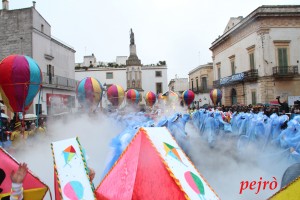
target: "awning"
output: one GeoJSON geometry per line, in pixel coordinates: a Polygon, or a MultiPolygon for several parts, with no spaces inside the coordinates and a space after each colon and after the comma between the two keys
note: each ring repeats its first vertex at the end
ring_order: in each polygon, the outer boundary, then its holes
{"type": "Polygon", "coordinates": [[[277,100],[273,100],[269,102],[271,106],[272,105],[275,105],[280,106],[280,105],[277,100]]]}

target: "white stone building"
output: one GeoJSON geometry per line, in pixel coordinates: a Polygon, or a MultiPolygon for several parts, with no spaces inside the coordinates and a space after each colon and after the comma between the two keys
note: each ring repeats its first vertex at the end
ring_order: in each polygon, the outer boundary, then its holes
{"type": "MultiPolygon", "coordinates": [[[[75,106],[75,92],[76,85],[74,69],[75,57],[75,50],[71,47],[55,38],[51,34],[51,26],[35,8],[35,1],[32,7],[13,10],[8,10],[8,7],[3,7],[4,9],[0,10],[0,60],[12,54],[23,54],[32,57],[38,64],[43,74],[43,84],[40,95],[40,99],[38,94],[33,101],[31,108],[29,108],[28,113],[41,113],[46,115],[49,114],[55,114],[63,112],[70,112],[75,106]]],[[[3,5],[8,4],[8,0],[4,0],[3,5]]]]}
{"type": "Polygon", "coordinates": [[[126,65],[122,65],[125,57],[123,55],[121,61],[117,60],[116,64],[119,64],[112,67],[107,66],[102,67],[84,68],[76,68],[75,73],[75,78],[79,81],[86,77],[93,77],[100,81],[102,85],[106,88],[113,84],[117,84],[123,87],[126,92],[129,89],[133,88],[137,90],[144,96],[145,92],[151,91],[157,94],[159,93],[163,93],[168,91],[167,73],[167,65],[142,65],[136,54],[136,46],[134,42],[134,38],[132,38],[130,44],[130,55],[126,61],[126,65]]]}
{"type": "Polygon", "coordinates": [[[126,65],[126,60],[129,58],[126,56],[117,56],[116,59],[116,64],[120,66],[125,65],[126,65]]]}
{"type": "Polygon", "coordinates": [[[244,18],[231,18],[222,36],[218,37],[212,44],[210,48],[213,54],[214,82],[214,87],[221,88],[223,93],[222,104],[226,105],[239,104],[245,104],[268,103],[276,101],[276,96],[280,96],[286,100],[290,96],[300,96],[300,78],[299,71],[300,49],[300,6],[297,5],[277,6],[261,6],[244,18]]]}
{"type": "Polygon", "coordinates": [[[180,94],[184,91],[189,89],[189,83],[188,78],[179,78],[178,79],[177,74],[174,79],[171,79],[168,85],[169,89],[170,90],[175,92],[179,94],[180,94]]]}
{"type": "Polygon", "coordinates": [[[199,105],[197,106],[202,106],[206,104],[210,105],[214,105],[213,104],[210,98],[210,90],[213,89],[213,63],[206,63],[208,64],[201,65],[191,70],[188,75],[189,75],[189,89],[193,91],[195,94],[195,103],[199,105]]]}

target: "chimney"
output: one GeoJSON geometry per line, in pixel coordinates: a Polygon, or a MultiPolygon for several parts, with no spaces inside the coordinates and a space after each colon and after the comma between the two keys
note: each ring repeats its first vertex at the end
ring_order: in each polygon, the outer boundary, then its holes
{"type": "Polygon", "coordinates": [[[33,5],[33,9],[34,7],[35,9],[36,1],[32,1],[33,5]]]}
{"type": "Polygon", "coordinates": [[[2,0],[2,9],[5,10],[9,10],[9,4],[8,0],[2,0]]]}

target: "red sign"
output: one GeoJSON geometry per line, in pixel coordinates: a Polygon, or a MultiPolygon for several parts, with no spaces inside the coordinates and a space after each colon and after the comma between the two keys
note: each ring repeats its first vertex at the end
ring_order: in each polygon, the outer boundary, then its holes
{"type": "Polygon", "coordinates": [[[47,93],[46,96],[47,100],[46,100],[48,112],[50,114],[58,114],[64,112],[69,112],[71,108],[74,108],[75,106],[75,97],[70,95],[58,94],[51,94],[47,93]]]}

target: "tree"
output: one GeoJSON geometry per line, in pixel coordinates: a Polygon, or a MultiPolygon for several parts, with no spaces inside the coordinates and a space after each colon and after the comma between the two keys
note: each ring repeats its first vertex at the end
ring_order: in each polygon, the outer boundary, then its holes
{"type": "Polygon", "coordinates": [[[157,65],[159,66],[163,66],[166,65],[166,61],[159,61],[157,65]]]}

